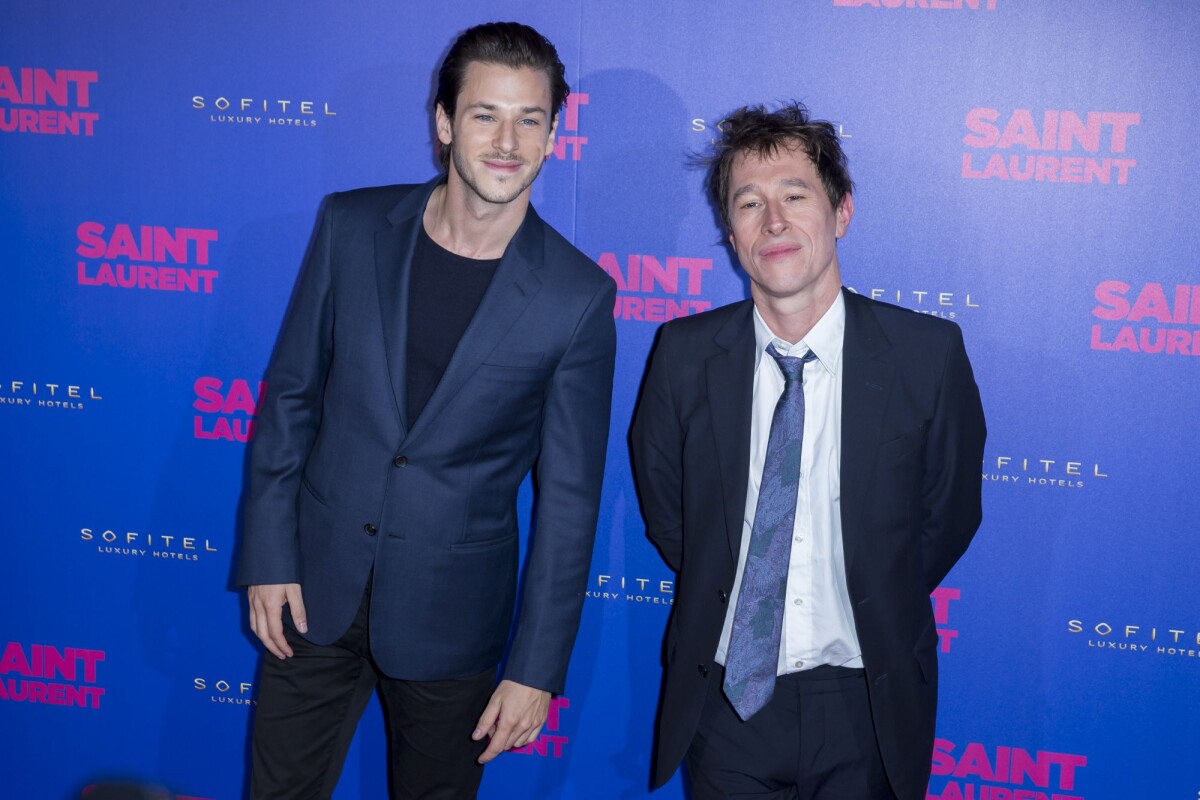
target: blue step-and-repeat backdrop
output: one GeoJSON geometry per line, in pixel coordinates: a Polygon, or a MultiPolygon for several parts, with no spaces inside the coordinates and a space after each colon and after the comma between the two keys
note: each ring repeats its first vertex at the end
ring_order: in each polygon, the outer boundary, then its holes
{"type": "MultiPolygon", "coordinates": [[[[488,18],[528,21],[558,45],[574,91],[560,123],[556,149],[533,192],[538,211],[617,280],[619,350],[608,474],[584,617],[565,696],[556,699],[541,739],[487,768],[485,798],[645,798],[662,645],[675,579],[645,539],[628,465],[626,433],[646,356],[658,323],[745,297],[747,284],[732,262],[687,154],[704,148],[724,113],[744,103],[796,98],[839,125],[857,184],[854,224],[839,246],[845,281],[856,291],[961,324],[984,397],[990,433],[984,464],[985,520],[972,549],[932,598],[941,639],[942,699],[929,797],[944,800],[1189,799],[1200,794],[1200,617],[1196,586],[1200,498],[1194,474],[1200,449],[1200,227],[1197,222],[1200,5],[1122,0],[770,0],[760,2],[313,2],[9,3],[0,16],[0,431],[3,443],[0,669],[0,796],[75,799],[100,780],[139,779],[190,798],[225,799],[242,795],[259,652],[245,624],[245,599],[231,587],[245,464],[261,377],[323,194],[356,186],[421,181],[435,173],[430,105],[435,66],[458,31],[488,18]]],[[[372,704],[349,756],[336,798],[385,796],[385,748],[380,711],[372,704]]],[[[658,797],[682,797],[678,777],[658,797]]]]}

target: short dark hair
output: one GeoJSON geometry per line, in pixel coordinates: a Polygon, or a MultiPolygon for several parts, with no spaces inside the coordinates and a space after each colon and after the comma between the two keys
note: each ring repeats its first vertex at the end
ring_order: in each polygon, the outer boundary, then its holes
{"type": "MultiPolygon", "coordinates": [[[[549,80],[551,95],[551,121],[557,117],[570,91],[565,75],[565,69],[553,44],[534,28],[517,22],[490,22],[471,27],[462,33],[452,45],[439,70],[437,91],[434,99],[435,107],[439,104],[450,119],[454,117],[457,99],[462,90],[468,66],[473,62],[496,64],[516,69],[528,68],[545,72],[549,80]]],[[[449,148],[442,146],[440,155],[444,167],[449,162],[449,148]]]]}
{"type": "Polygon", "coordinates": [[[801,148],[814,164],[832,207],[836,210],[854,187],[848,171],[847,157],[842,149],[837,130],[830,122],[810,119],[807,107],[797,101],[791,101],[772,112],[762,105],[744,106],[731,113],[717,125],[720,136],[714,141],[711,152],[700,160],[709,170],[707,188],[727,230],[730,226],[728,197],[732,164],[739,154],[752,154],[761,157],[775,156],[781,149],[801,148]]]}

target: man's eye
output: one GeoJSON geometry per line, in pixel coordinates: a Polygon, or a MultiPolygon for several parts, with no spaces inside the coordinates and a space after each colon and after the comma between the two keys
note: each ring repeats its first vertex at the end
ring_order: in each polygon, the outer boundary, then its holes
{"type": "Polygon", "coordinates": [[[528,127],[535,127],[539,125],[539,121],[534,119],[521,119],[521,124],[528,127]]]}
{"type": "Polygon", "coordinates": [[[493,120],[493,116],[484,114],[480,114],[475,117],[478,121],[485,122],[489,122],[493,120]]]}

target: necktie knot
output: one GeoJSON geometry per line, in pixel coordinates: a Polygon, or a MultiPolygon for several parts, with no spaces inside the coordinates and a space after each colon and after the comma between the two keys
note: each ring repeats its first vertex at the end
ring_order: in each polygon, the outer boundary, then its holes
{"type": "Polygon", "coordinates": [[[804,365],[816,358],[816,354],[810,349],[802,356],[784,356],[778,352],[773,343],[766,348],[766,352],[775,360],[784,375],[785,383],[801,382],[803,373],[804,365]]]}

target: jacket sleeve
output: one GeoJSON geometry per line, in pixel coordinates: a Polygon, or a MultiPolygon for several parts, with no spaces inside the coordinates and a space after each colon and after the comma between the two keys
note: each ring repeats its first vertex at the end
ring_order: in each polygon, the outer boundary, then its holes
{"type": "Polygon", "coordinates": [[[662,327],[650,360],[631,430],[631,452],[638,493],[649,539],[655,544],[667,564],[676,572],[680,571],[682,557],[683,433],[672,395],[670,367],[673,362],[670,352],[670,327],[662,327]]]}
{"type": "Polygon", "coordinates": [[[607,451],[616,340],[613,312],[616,285],[606,279],[590,300],[548,384],[543,406],[539,456],[535,470],[535,526],[531,539],[522,600],[504,677],[522,684],[561,694],[565,687],[567,666],[579,626],[593,548],[607,451]]]}
{"type": "Polygon", "coordinates": [[[954,336],[946,355],[936,407],[926,442],[925,471],[922,486],[923,525],[922,530],[923,563],[927,588],[932,593],[966,550],[981,522],[981,469],[986,430],[980,396],[959,328],[954,327],[954,336]]]}
{"type": "Polygon", "coordinates": [[[300,578],[297,538],[297,500],[303,470],[317,433],[321,415],[325,381],[332,355],[333,319],[331,258],[336,196],[331,194],[325,201],[317,231],[299,275],[265,376],[266,388],[258,406],[249,465],[249,482],[237,581],[240,586],[298,582],[300,578]]]}

